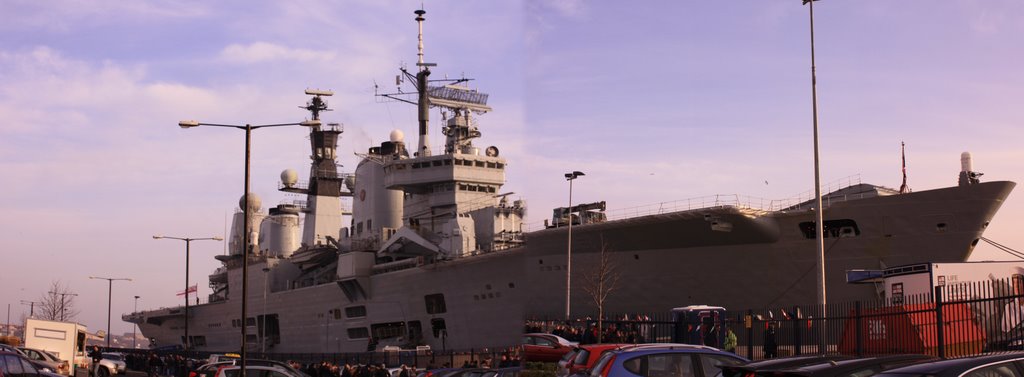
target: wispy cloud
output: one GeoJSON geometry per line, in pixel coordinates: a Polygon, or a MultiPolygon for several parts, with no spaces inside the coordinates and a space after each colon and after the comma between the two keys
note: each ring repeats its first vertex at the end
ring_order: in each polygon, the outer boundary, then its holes
{"type": "Polygon", "coordinates": [[[222,50],[219,56],[220,61],[237,64],[247,64],[278,61],[294,61],[298,62],[327,61],[335,59],[336,54],[330,51],[317,51],[299,48],[291,48],[267,42],[257,42],[245,45],[237,44],[233,44],[226,47],[222,50]]]}

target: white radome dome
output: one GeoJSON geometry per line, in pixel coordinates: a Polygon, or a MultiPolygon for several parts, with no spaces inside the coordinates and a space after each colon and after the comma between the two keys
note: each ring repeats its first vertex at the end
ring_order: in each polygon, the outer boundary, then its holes
{"type": "Polygon", "coordinates": [[[298,180],[298,175],[296,171],[292,169],[287,169],[282,172],[280,176],[281,182],[284,186],[290,188],[294,187],[298,180]]]}
{"type": "MultiPolygon", "coordinates": [[[[257,194],[253,193],[249,193],[248,197],[249,207],[250,211],[260,211],[261,207],[261,198],[257,194]]],[[[243,205],[245,198],[244,194],[239,200],[239,208],[245,210],[243,205]]]]}
{"type": "Polygon", "coordinates": [[[393,142],[403,142],[404,140],[404,133],[400,130],[396,129],[390,132],[390,141],[393,142]]]}

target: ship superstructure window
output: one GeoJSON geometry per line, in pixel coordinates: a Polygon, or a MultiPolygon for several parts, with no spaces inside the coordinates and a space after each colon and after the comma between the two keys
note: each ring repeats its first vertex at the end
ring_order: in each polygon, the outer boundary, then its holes
{"type": "Polygon", "coordinates": [[[428,314],[439,314],[446,313],[446,306],[444,296],[443,294],[431,294],[424,297],[426,305],[426,310],[428,314]]]}
{"type": "Polygon", "coordinates": [[[405,322],[393,322],[391,323],[387,323],[371,324],[371,331],[375,339],[384,339],[404,336],[406,332],[405,322]]]}
{"type": "Polygon", "coordinates": [[[363,327],[357,328],[351,328],[347,329],[348,337],[350,339],[364,339],[369,338],[369,332],[367,328],[363,327]]]}
{"type": "Polygon", "coordinates": [[[366,317],[367,311],[365,306],[354,306],[345,308],[346,318],[353,318],[366,317]]]}
{"type": "MultiPolygon", "coordinates": [[[[836,220],[825,220],[823,224],[824,238],[838,238],[855,237],[860,235],[860,231],[858,226],[854,220],[850,219],[838,219],[836,220]]],[[[799,225],[801,231],[807,239],[815,239],[816,227],[814,222],[801,222],[799,225]]]]}

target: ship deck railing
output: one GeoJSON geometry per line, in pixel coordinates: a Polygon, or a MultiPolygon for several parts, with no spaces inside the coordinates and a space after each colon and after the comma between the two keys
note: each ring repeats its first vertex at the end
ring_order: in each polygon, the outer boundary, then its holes
{"type": "MultiPolygon", "coordinates": [[[[604,212],[608,221],[628,219],[662,214],[721,208],[735,208],[758,215],[763,215],[784,210],[796,211],[809,209],[811,201],[816,197],[813,189],[790,198],[782,199],[768,199],[759,197],[734,194],[724,194],[710,195],[680,200],[663,202],[633,207],[609,210],[604,212]]],[[[863,198],[875,195],[869,194],[835,195],[826,197],[826,194],[861,184],[861,178],[859,174],[850,176],[822,185],[823,207],[827,208],[833,203],[863,198]]],[[[523,225],[525,232],[540,230],[545,228],[543,222],[532,222],[523,225]]]]}

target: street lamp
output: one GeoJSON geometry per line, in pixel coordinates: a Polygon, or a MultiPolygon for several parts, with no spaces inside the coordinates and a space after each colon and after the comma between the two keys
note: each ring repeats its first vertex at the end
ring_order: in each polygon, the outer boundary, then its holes
{"type": "Polygon", "coordinates": [[[152,239],[165,239],[180,240],[186,243],[185,279],[185,289],[184,293],[185,301],[185,319],[183,348],[187,353],[190,343],[189,336],[189,272],[190,241],[209,240],[221,241],[224,239],[220,237],[196,238],[183,238],[158,235],[154,235],[152,239]]]}
{"type": "Polygon", "coordinates": [[[41,304],[41,302],[38,302],[26,300],[20,300],[20,303],[24,305],[30,305],[30,318],[34,318],[34,308],[35,304],[41,304]]]}
{"type": "Polygon", "coordinates": [[[264,273],[264,282],[263,309],[263,313],[261,323],[260,337],[261,341],[261,352],[265,358],[266,347],[265,343],[266,339],[266,328],[265,324],[267,315],[267,309],[266,311],[267,301],[268,273],[271,269],[265,266],[262,270],[264,273]]]}
{"type": "MultiPolygon", "coordinates": [[[[138,325],[137,322],[134,322],[133,329],[133,349],[137,349],[137,335],[136,333],[138,325]]],[[[133,316],[137,311],[137,303],[140,296],[136,295],[135,297],[134,295],[135,301],[133,312],[133,316]]]]}
{"type": "Polygon", "coordinates": [[[816,234],[815,241],[818,253],[818,292],[817,300],[823,311],[827,301],[825,278],[825,268],[823,230],[823,212],[820,179],[819,149],[818,134],[818,117],[816,87],[816,72],[814,48],[814,35],[813,2],[817,0],[803,0],[803,5],[809,5],[810,25],[811,60],[812,86],[813,137],[814,159],[815,197],[815,214],[816,234]]]}
{"type": "Polygon", "coordinates": [[[569,181],[569,205],[567,209],[568,227],[567,265],[566,272],[567,278],[566,289],[566,300],[565,319],[570,321],[570,304],[571,270],[572,235],[572,184],[574,180],[581,176],[586,175],[578,170],[564,175],[567,181],[569,181]]]}
{"type": "Polygon", "coordinates": [[[111,336],[110,327],[111,310],[112,296],[112,285],[113,281],[123,280],[124,281],[133,281],[129,278],[114,278],[100,277],[90,276],[89,279],[93,279],[108,280],[108,318],[107,323],[106,346],[109,350],[110,346],[110,340],[111,336]]]}
{"type": "Polygon", "coordinates": [[[60,314],[60,318],[61,322],[65,321],[65,296],[78,296],[78,294],[72,293],[66,293],[51,291],[49,291],[50,294],[57,295],[61,295],[60,314]]]}
{"type": "Polygon", "coordinates": [[[243,243],[242,259],[243,263],[242,270],[241,315],[242,324],[241,328],[240,365],[240,377],[246,377],[246,369],[247,349],[246,345],[247,319],[248,261],[251,247],[249,232],[249,208],[250,164],[251,134],[252,130],[261,128],[299,125],[310,127],[317,127],[322,123],[317,119],[294,123],[270,124],[254,126],[250,124],[238,125],[203,123],[193,120],[182,120],[177,124],[184,129],[202,126],[223,127],[240,129],[245,131],[245,149],[243,205],[243,227],[242,231],[243,243]]]}

